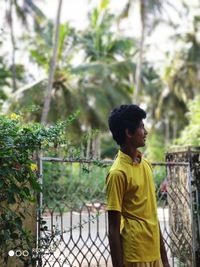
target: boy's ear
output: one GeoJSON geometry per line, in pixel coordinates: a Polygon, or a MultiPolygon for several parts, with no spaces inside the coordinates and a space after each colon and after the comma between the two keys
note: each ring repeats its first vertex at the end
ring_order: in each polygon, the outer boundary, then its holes
{"type": "Polygon", "coordinates": [[[126,128],[125,131],[125,136],[129,138],[131,138],[133,134],[130,132],[128,128],[126,128]]]}

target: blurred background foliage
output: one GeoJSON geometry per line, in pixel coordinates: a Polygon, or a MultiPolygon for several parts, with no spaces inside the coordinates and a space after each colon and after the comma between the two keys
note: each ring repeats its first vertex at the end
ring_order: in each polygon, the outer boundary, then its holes
{"type": "MultiPolygon", "coordinates": [[[[125,1],[121,11],[116,14],[111,9],[111,0],[88,1],[88,25],[83,29],[76,28],[69,22],[62,22],[49,19],[48,12],[40,7],[39,2],[24,0],[10,0],[1,2],[2,10],[2,25],[0,31],[0,112],[4,114],[16,113],[22,115],[26,122],[40,122],[44,111],[43,106],[49,94],[50,96],[50,105],[45,123],[49,125],[53,124],[59,120],[65,120],[73,113],[79,111],[79,117],[73,121],[67,134],[71,142],[81,149],[83,157],[106,158],[113,158],[116,153],[117,148],[108,131],[107,120],[108,114],[114,107],[127,103],[136,103],[144,107],[148,114],[147,123],[149,134],[148,144],[144,152],[152,161],[159,161],[164,160],[164,154],[169,146],[176,144],[200,146],[200,140],[200,99],[200,30],[199,26],[200,20],[198,13],[200,6],[195,0],[193,4],[183,1],[177,1],[179,8],[170,1],[151,0],[125,1]],[[163,55],[163,61],[156,61],[157,54],[154,48],[154,61],[149,58],[149,51],[152,51],[153,43],[149,41],[161,23],[171,29],[169,40],[170,45],[163,55]],[[139,17],[140,26],[129,25],[140,34],[132,35],[123,29],[123,23],[135,16],[139,17]],[[53,75],[53,83],[48,92],[49,76],[53,75]],[[184,32],[180,30],[184,19],[185,25],[189,25],[184,32]],[[176,21],[169,11],[176,15],[176,21]],[[53,51],[57,52],[53,59],[53,51]],[[55,34],[58,29],[57,40],[55,34]]],[[[55,9],[55,17],[59,18],[59,13],[55,9]]]]}

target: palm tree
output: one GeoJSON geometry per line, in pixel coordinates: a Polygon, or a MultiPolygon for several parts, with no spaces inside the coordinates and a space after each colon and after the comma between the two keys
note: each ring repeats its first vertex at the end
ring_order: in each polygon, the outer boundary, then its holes
{"type": "Polygon", "coordinates": [[[139,52],[137,65],[135,75],[135,88],[133,96],[133,103],[137,103],[138,99],[138,95],[140,91],[141,79],[142,66],[144,47],[145,36],[146,26],[146,2],[145,0],[141,0],[139,1],[140,5],[140,13],[141,31],[141,35],[139,43],[139,52]]]}
{"type": "Polygon", "coordinates": [[[10,34],[12,46],[12,63],[11,67],[12,73],[12,85],[13,91],[16,91],[17,88],[16,83],[16,72],[15,55],[16,47],[14,34],[13,23],[13,0],[9,1],[9,6],[7,16],[7,20],[10,27],[10,34]]]}
{"type": "MultiPolygon", "coordinates": [[[[98,10],[94,10],[91,15],[93,19],[91,23],[92,25],[86,31],[80,32],[77,34],[65,24],[60,26],[60,34],[57,66],[55,73],[55,78],[53,86],[55,92],[55,85],[57,90],[64,90],[62,93],[67,95],[66,100],[77,92],[77,99],[73,103],[78,103],[81,108],[87,107],[88,103],[92,103],[92,99],[101,98],[102,100],[105,92],[109,97],[105,100],[111,103],[104,106],[111,109],[115,105],[117,97],[119,97],[120,101],[130,101],[129,95],[132,89],[129,82],[129,75],[135,64],[128,59],[133,54],[132,41],[130,38],[117,38],[110,32],[111,24],[113,18],[110,14],[106,13],[101,17],[98,10]],[[81,50],[85,52],[84,63],[76,67],[70,65],[70,59],[77,50],[81,50]],[[70,82],[70,72],[75,75],[73,85],[70,82]],[[118,62],[116,59],[117,54],[121,56],[122,60],[118,62]],[[65,54],[65,60],[63,63],[63,54],[65,54]]],[[[83,119],[88,127],[95,127],[105,125],[106,118],[104,113],[95,110],[95,108],[90,106],[90,112],[84,111],[83,113],[85,118],[83,119]],[[86,123],[85,119],[91,114],[91,109],[94,114],[92,123],[91,118],[86,123]],[[99,112],[99,116],[95,113],[99,112]],[[101,123],[97,123],[100,119],[101,123]]],[[[43,56],[49,54],[51,45],[47,43],[48,48],[42,44],[41,40],[37,39],[37,43],[40,46],[31,50],[32,58],[34,57],[38,62],[41,65],[46,67],[46,63],[49,57],[43,56]]],[[[50,36],[44,36],[44,40],[50,40],[50,36]]],[[[50,29],[46,32],[51,35],[51,31],[52,27],[47,28],[50,29]]],[[[98,104],[102,101],[95,100],[98,104]]]]}
{"type": "Polygon", "coordinates": [[[138,97],[141,91],[142,70],[144,61],[145,43],[146,38],[155,28],[155,27],[158,23],[158,19],[161,12],[164,8],[163,1],[159,0],[150,0],[148,1],[144,0],[140,0],[136,2],[129,0],[128,0],[122,12],[119,17],[121,18],[128,17],[132,12],[132,8],[134,8],[137,3],[139,6],[140,22],[140,26],[141,30],[140,39],[138,45],[138,56],[136,66],[136,70],[134,76],[134,91],[132,96],[132,100],[133,104],[138,102],[138,97]]]}
{"type": "MultiPolygon", "coordinates": [[[[80,138],[80,134],[86,133],[91,130],[92,131],[97,128],[103,132],[107,132],[107,116],[111,109],[121,104],[127,103],[131,103],[131,98],[133,91],[132,83],[130,78],[136,67],[134,62],[135,48],[133,44],[132,38],[128,38],[116,36],[112,31],[112,24],[115,18],[106,9],[102,9],[95,8],[90,15],[90,25],[87,30],[76,33],[65,24],[60,26],[60,32],[58,44],[57,62],[51,94],[51,100],[48,118],[49,122],[61,119],[66,119],[70,114],[78,109],[80,110],[80,115],[74,128],[78,141],[80,138]],[[84,51],[82,63],[75,67],[71,62],[76,51],[84,51]]],[[[39,45],[31,50],[32,59],[34,58],[39,64],[47,70],[47,62],[49,62],[52,44],[51,39],[53,26],[46,27],[46,32],[41,31],[40,39],[34,40],[34,46],[39,45]]],[[[32,86],[30,86],[21,91],[21,95],[14,95],[17,100],[15,108],[20,104],[25,106],[27,103],[38,105],[39,107],[43,106],[43,100],[47,92],[45,87],[48,81],[45,79],[32,86]]],[[[145,83],[151,75],[143,73],[141,85],[147,87],[145,83]]],[[[88,148],[97,147],[99,135],[96,140],[88,145],[88,148]]],[[[42,111],[38,110],[33,113],[37,121],[42,111]]],[[[143,72],[150,67],[145,65],[143,72]]],[[[99,154],[98,149],[96,149],[96,154],[99,154]]]]}
{"type": "Polygon", "coordinates": [[[140,0],[139,3],[140,10],[140,14],[141,34],[139,44],[139,52],[137,66],[135,76],[135,88],[133,96],[133,102],[137,103],[138,101],[139,92],[141,91],[141,79],[143,60],[144,52],[145,38],[146,40],[147,30],[150,33],[155,26],[155,20],[157,20],[156,13],[161,13],[162,5],[163,5],[163,1],[159,0],[152,0],[148,1],[144,0],[140,0]],[[153,21],[150,20],[150,15],[152,15],[153,13],[155,17],[153,21]]]}
{"type": "Polygon", "coordinates": [[[188,109],[188,100],[192,99],[197,96],[200,92],[200,79],[199,75],[200,71],[200,45],[197,39],[199,28],[198,26],[200,21],[198,17],[194,17],[193,24],[193,30],[187,33],[183,36],[175,36],[174,40],[177,41],[177,39],[182,41],[182,47],[180,50],[176,50],[172,59],[170,63],[167,67],[165,73],[164,79],[165,89],[160,95],[157,107],[156,113],[158,119],[165,117],[165,132],[166,140],[170,141],[175,138],[177,138],[184,127],[188,122],[186,115],[185,115],[188,109]],[[170,112],[166,112],[166,106],[169,111],[170,112]]]}
{"type": "Polygon", "coordinates": [[[14,10],[18,18],[22,23],[22,25],[28,26],[27,25],[27,15],[31,15],[33,18],[35,23],[37,23],[39,18],[44,18],[44,14],[41,11],[34,3],[32,0],[25,0],[21,3],[20,1],[14,0],[8,0],[8,5],[6,13],[6,19],[10,28],[10,35],[12,47],[12,62],[11,66],[12,72],[12,87],[13,91],[17,91],[16,77],[17,75],[15,57],[16,59],[15,51],[16,53],[16,48],[15,31],[13,22],[14,10]]]}
{"type": "Polygon", "coordinates": [[[41,121],[42,123],[46,123],[47,122],[47,118],[50,106],[51,96],[52,88],[54,77],[56,66],[57,55],[59,40],[60,19],[60,17],[62,4],[62,0],[60,0],[58,5],[58,9],[56,18],[55,29],[55,36],[53,48],[53,55],[50,64],[50,69],[48,82],[47,93],[45,98],[44,105],[42,113],[41,121]]]}
{"type": "Polygon", "coordinates": [[[197,39],[198,34],[198,30],[194,26],[194,31],[188,33],[183,37],[184,47],[181,51],[177,51],[172,60],[171,68],[168,68],[168,72],[166,76],[166,80],[171,90],[173,90],[177,96],[187,103],[188,98],[191,99],[195,97],[200,91],[200,52],[200,45],[197,39]]]}
{"type": "MultiPolygon", "coordinates": [[[[76,34],[66,24],[60,26],[60,32],[58,44],[58,58],[51,94],[52,97],[49,110],[48,121],[54,121],[58,119],[66,119],[70,114],[78,109],[81,111],[79,120],[75,130],[78,136],[88,130],[98,128],[102,130],[107,130],[107,115],[114,106],[127,102],[132,102],[130,97],[132,88],[130,86],[129,77],[134,67],[134,63],[128,59],[133,52],[132,40],[125,38],[117,38],[110,32],[111,22],[113,17],[106,13],[103,18],[98,28],[90,28],[86,31],[76,34]],[[74,54],[79,49],[85,51],[85,57],[82,64],[76,67],[72,66],[70,61],[74,54]],[[117,60],[117,55],[121,57],[121,61],[117,60]],[[110,24],[109,29],[106,25],[110,24]],[[64,53],[67,56],[63,57],[64,53]]],[[[19,95],[17,92],[14,98],[18,101],[11,107],[16,109],[18,105],[36,104],[40,107],[47,91],[43,89],[47,83],[46,79],[35,84],[19,90],[19,95]]],[[[38,61],[40,65],[46,68],[52,44],[48,42],[50,36],[44,36],[47,43],[41,41],[41,37],[33,45],[40,45],[31,51],[32,59],[34,58],[38,61]]],[[[36,120],[41,113],[38,109],[34,114],[36,120]]],[[[46,34],[51,34],[50,29],[46,34]]],[[[53,28],[50,25],[49,29],[53,28]]]]}

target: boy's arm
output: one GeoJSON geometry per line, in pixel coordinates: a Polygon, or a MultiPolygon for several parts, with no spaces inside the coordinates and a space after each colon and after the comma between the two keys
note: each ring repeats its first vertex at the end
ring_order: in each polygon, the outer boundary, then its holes
{"type": "Polygon", "coordinates": [[[160,226],[159,224],[160,234],[160,252],[163,265],[163,267],[170,267],[170,266],[167,255],[166,249],[164,243],[163,237],[161,231],[160,226]]]}
{"type": "Polygon", "coordinates": [[[119,211],[115,211],[109,210],[108,213],[108,219],[109,233],[108,238],[109,236],[109,240],[111,255],[113,267],[123,267],[123,257],[121,241],[120,236],[120,228],[121,214],[119,211]]]}

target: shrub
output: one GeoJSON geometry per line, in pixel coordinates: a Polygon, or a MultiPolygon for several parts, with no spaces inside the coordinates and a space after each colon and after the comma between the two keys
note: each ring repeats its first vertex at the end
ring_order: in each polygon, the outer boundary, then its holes
{"type": "MultiPolygon", "coordinates": [[[[33,237],[30,232],[23,228],[23,221],[28,212],[23,209],[23,205],[26,203],[32,204],[36,199],[36,193],[42,190],[38,181],[36,159],[37,152],[44,146],[56,146],[64,142],[64,129],[69,122],[59,122],[53,126],[47,127],[37,123],[23,124],[21,117],[13,113],[10,117],[0,115],[0,199],[0,213],[1,217],[0,228],[0,252],[2,253],[4,263],[8,262],[8,250],[17,248],[21,249],[25,248],[31,251],[31,246],[33,246],[33,237]]],[[[19,257],[24,262],[26,262],[26,266],[31,259],[28,257],[19,257]]]]}
{"type": "Polygon", "coordinates": [[[72,163],[62,162],[64,163],[48,162],[43,162],[43,183],[44,187],[43,196],[43,201],[44,207],[55,211],[59,211],[59,209],[65,210],[65,211],[78,208],[79,210],[84,203],[99,202],[105,203],[105,178],[108,171],[109,166],[100,165],[97,161],[94,161],[89,164],[84,164],[79,162],[79,158],[76,162],[72,163]]]}

